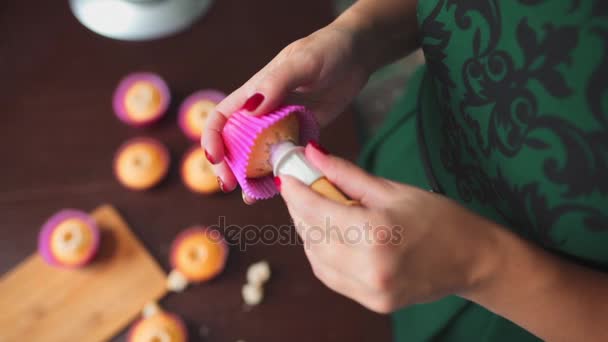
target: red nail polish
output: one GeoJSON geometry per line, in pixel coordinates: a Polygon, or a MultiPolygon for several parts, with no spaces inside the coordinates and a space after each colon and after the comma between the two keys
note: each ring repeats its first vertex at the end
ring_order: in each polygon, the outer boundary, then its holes
{"type": "Polygon", "coordinates": [[[280,193],[281,190],[281,179],[278,177],[274,177],[274,181],[275,185],[280,193]]]}
{"type": "Polygon", "coordinates": [[[329,154],[329,151],[320,145],[315,140],[311,140],[307,143],[309,144],[320,152],[326,155],[329,154]]]}
{"type": "Polygon", "coordinates": [[[204,150],[205,155],[207,159],[210,163],[215,165],[216,163],[212,156],[206,151],[208,150],[204,150]]]}
{"type": "Polygon", "coordinates": [[[227,192],[225,188],[224,184],[221,178],[218,175],[217,180],[217,181],[219,185],[221,191],[225,193],[227,192]]]}
{"type": "Polygon", "coordinates": [[[250,97],[245,103],[242,108],[247,111],[252,112],[256,110],[263,101],[266,98],[260,93],[256,93],[250,97]]]}

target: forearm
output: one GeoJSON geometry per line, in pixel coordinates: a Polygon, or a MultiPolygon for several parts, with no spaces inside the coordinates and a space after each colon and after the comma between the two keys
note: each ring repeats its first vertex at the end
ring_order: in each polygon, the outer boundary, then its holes
{"type": "Polygon", "coordinates": [[[414,51],[419,46],[419,35],[416,14],[417,0],[359,0],[330,25],[336,28],[354,31],[356,50],[364,65],[372,71],[414,51]]]}
{"type": "Polygon", "coordinates": [[[509,233],[503,232],[500,245],[501,255],[495,269],[487,281],[463,296],[512,321],[545,340],[554,341],[608,341],[608,275],[570,262],[552,254],[509,233]]]}

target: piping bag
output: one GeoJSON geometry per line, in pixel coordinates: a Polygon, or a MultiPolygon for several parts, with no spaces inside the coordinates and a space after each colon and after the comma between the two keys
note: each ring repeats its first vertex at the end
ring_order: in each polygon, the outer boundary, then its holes
{"type": "Polygon", "coordinates": [[[230,116],[222,132],[225,148],[225,160],[235,176],[242,189],[248,197],[258,200],[271,198],[279,193],[273,181],[273,176],[289,175],[299,180],[324,197],[345,205],[359,205],[359,203],[348,198],[338,189],[315,167],[307,160],[302,145],[311,140],[318,140],[319,134],[319,127],[313,115],[305,107],[292,105],[283,107],[270,113],[260,116],[253,116],[241,111],[237,112],[230,116]]]}

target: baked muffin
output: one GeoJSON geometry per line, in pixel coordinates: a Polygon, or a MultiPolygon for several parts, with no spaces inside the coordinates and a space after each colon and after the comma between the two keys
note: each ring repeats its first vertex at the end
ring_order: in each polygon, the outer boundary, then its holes
{"type": "Polygon", "coordinates": [[[200,90],[187,97],[180,107],[178,117],[178,123],[185,136],[194,141],[199,141],[206,125],[207,118],[215,108],[216,105],[223,100],[227,96],[223,93],[216,90],[200,90]]]}
{"type": "Polygon", "coordinates": [[[43,259],[48,263],[55,266],[72,267],[81,267],[87,265],[94,257],[97,253],[99,247],[100,233],[95,221],[91,216],[84,212],[73,209],[65,209],[58,212],[48,219],[41,229],[38,241],[38,250],[43,259]]]}
{"type": "Polygon", "coordinates": [[[219,231],[212,229],[198,226],[187,229],[180,233],[171,245],[170,259],[172,267],[186,278],[191,283],[198,283],[210,280],[220,274],[224,268],[228,254],[228,247],[224,239],[219,231]]]}
{"type": "Polygon", "coordinates": [[[168,150],[160,141],[150,138],[140,138],[142,137],[129,140],[122,145],[117,151],[114,158],[114,172],[117,179],[121,184],[127,188],[134,190],[143,190],[148,189],[156,185],[162,181],[168,173],[170,161],[170,156],[168,150]]]}
{"type": "Polygon", "coordinates": [[[166,112],[170,102],[170,94],[169,89],[165,81],[157,74],[145,72],[129,74],[121,80],[114,94],[113,101],[114,110],[118,118],[125,123],[134,126],[141,126],[150,124],[160,119],[166,112]]]}
{"type": "Polygon", "coordinates": [[[215,193],[220,190],[220,186],[217,180],[217,177],[213,171],[211,163],[207,159],[203,149],[199,146],[194,146],[187,151],[182,159],[180,170],[182,181],[187,188],[196,193],[207,194],[215,193]]]}

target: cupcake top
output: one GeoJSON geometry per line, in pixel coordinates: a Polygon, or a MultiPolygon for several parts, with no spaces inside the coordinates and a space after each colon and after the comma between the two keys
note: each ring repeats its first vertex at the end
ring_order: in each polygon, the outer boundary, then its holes
{"type": "Polygon", "coordinates": [[[128,188],[136,190],[141,190],[149,188],[157,184],[164,178],[168,171],[169,165],[169,153],[164,145],[158,141],[150,138],[136,138],[128,141],[121,146],[117,152],[115,157],[114,164],[115,173],[120,183],[128,188]]]}
{"type": "Polygon", "coordinates": [[[171,262],[172,266],[187,278],[191,282],[200,282],[209,280],[217,275],[223,270],[227,258],[228,250],[227,246],[219,231],[210,229],[203,227],[193,227],[182,232],[176,239],[172,245],[171,252],[171,262]]]}
{"type": "Polygon", "coordinates": [[[199,146],[195,146],[186,152],[182,161],[181,170],[182,179],[185,185],[194,192],[208,194],[217,192],[220,188],[217,179],[217,177],[213,171],[211,163],[207,159],[203,149],[199,146]]]}
{"type": "Polygon", "coordinates": [[[128,342],[183,342],[187,341],[187,331],[183,322],[178,316],[161,311],[145,318],[143,318],[134,324],[129,333],[128,342]]]}
{"type": "Polygon", "coordinates": [[[131,119],[137,122],[147,121],[153,118],[158,111],[161,105],[162,97],[160,91],[153,83],[145,81],[137,81],[126,91],[124,100],[126,109],[131,119]]]}
{"type": "Polygon", "coordinates": [[[125,123],[137,126],[147,124],[155,121],[162,117],[166,111],[170,100],[170,94],[167,86],[160,76],[152,73],[136,73],[126,76],[120,83],[115,93],[113,103],[116,114],[125,123]]]}
{"type": "Polygon", "coordinates": [[[215,90],[201,90],[190,95],[183,103],[180,107],[178,120],[180,127],[186,136],[190,139],[196,141],[200,140],[202,134],[205,128],[207,119],[218,103],[225,98],[225,94],[215,90]]]}
{"type": "Polygon", "coordinates": [[[54,256],[60,263],[68,265],[77,265],[89,255],[94,243],[93,233],[87,223],[78,218],[72,218],[59,223],[51,235],[51,246],[54,256]]]}
{"type": "Polygon", "coordinates": [[[94,221],[88,214],[74,209],[67,209],[59,212],[51,217],[42,227],[39,238],[39,250],[42,257],[50,264],[71,267],[76,267],[81,266],[89,262],[97,252],[99,244],[99,230],[94,221]]]}

